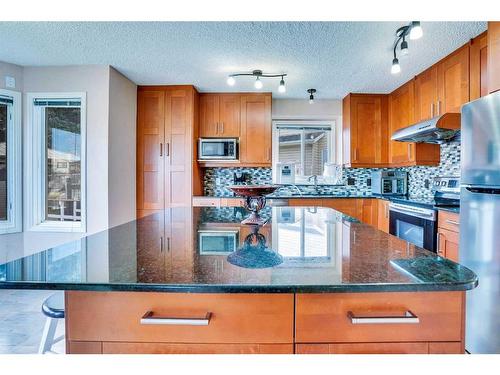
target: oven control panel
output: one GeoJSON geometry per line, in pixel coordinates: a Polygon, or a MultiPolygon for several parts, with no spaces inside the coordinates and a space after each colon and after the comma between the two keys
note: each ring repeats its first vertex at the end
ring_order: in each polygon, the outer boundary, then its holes
{"type": "Polygon", "coordinates": [[[432,187],[432,191],[436,192],[451,193],[459,194],[460,190],[460,186],[459,177],[435,177],[433,181],[432,187]]]}

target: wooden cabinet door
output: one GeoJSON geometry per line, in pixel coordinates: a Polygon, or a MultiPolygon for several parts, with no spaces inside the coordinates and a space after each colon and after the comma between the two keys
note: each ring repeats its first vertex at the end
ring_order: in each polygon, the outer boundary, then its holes
{"type": "Polygon", "coordinates": [[[389,233],[389,201],[381,199],[377,199],[378,209],[378,229],[385,232],[385,233],[389,233]]]}
{"type": "Polygon", "coordinates": [[[383,95],[351,95],[350,100],[350,158],[352,166],[376,166],[387,162],[387,96],[383,95]]]}
{"type": "Polygon", "coordinates": [[[240,150],[240,161],[244,164],[248,164],[271,165],[271,94],[249,94],[241,96],[241,127],[240,150]]]}
{"type": "Polygon", "coordinates": [[[296,353],[299,354],[429,354],[429,344],[426,342],[408,342],[372,343],[368,343],[322,344],[296,344],[296,353]]]}
{"type": "Polygon", "coordinates": [[[437,67],[433,66],[415,77],[414,92],[414,118],[415,122],[418,122],[429,119],[436,116],[437,88],[437,67]]]}
{"type": "Polygon", "coordinates": [[[191,88],[175,88],[165,91],[165,157],[166,161],[165,172],[165,207],[190,206],[192,198],[192,181],[193,135],[193,92],[191,88]]]}
{"type": "Polygon", "coordinates": [[[293,344],[208,344],[198,343],[194,344],[178,343],[145,343],[123,342],[104,342],[102,345],[102,353],[105,354],[293,354],[293,344]]]}
{"type": "Polygon", "coordinates": [[[470,101],[474,100],[489,94],[488,85],[488,69],[487,58],[488,54],[487,37],[487,31],[472,39],[470,46],[470,101]]]}
{"type": "Polygon", "coordinates": [[[219,94],[200,94],[199,111],[199,133],[200,137],[215,137],[220,136],[219,131],[219,94]]]}
{"type": "Polygon", "coordinates": [[[239,137],[240,135],[241,112],[240,95],[238,94],[220,94],[219,97],[219,123],[220,135],[224,137],[239,137]]]}
{"type": "Polygon", "coordinates": [[[377,227],[377,223],[378,219],[377,215],[378,213],[378,207],[377,200],[375,199],[362,199],[362,217],[361,221],[364,223],[372,226],[377,227]]]}
{"type": "Polygon", "coordinates": [[[438,255],[445,257],[453,261],[458,262],[459,258],[459,233],[448,230],[449,229],[438,228],[438,255]]]}
{"type": "Polygon", "coordinates": [[[438,72],[438,100],[436,108],[436,115],[440,115],[446,113],[460,113],[462,104],[469,102],[469,46],[466,45],[441,61],[437,66],[438,72]]]}
{"type": "Polygon", "coordinates": [[[137,141],[137,210],[147,210],[162,209],[164,206],[164,172],[165,152],[164,148],[165,136],[164,132],[165,96],[164,91],[144,90],[138,90],[137,141]]]}
{"type": "Polygon", "coordinates": [[[488,74],[488,89],[490,93],[500,90],[500,24],[499,20],[495,22],[488,22],[488,34],[487,38],[488,50],[487,54],[488,74]]]}
{"type": "MultiPolygon", "coordinates": [[[[414,95],[414,81],[412,80],[407,83],[396,90],[389,95],[389,139],[395,131],[413,124],[414,95]]],[[[411,153],[411,147],[416,145],[411,143],[405,142],[389,141],[389,163],[394,164],[405,164],[413,160],[415,153],[411,153]]]]}

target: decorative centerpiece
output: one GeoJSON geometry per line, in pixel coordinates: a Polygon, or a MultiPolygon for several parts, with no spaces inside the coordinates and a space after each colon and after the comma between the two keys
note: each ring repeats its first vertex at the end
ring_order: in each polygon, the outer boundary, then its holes
{"type": "Polygon", "coordinates": [[[266,222],[259,215],[259,211],[263,209],[266,204],[266,200],[265,196],[274,192],[280,186],[272,185],[234,185],[229,187],[235,194],[244,198],[244,207],[252,213],[244,220],[240,223],[251,225],[262,225],[266,222]]]}
{"type": "Polygon", "coordinates": [[[228,262],[234,265],[245,268],[252,268],[256,269],[263,268],[268,268],[276,266],[283,262],[283,257],[279,254],[273,251],[266,246],[266,239],[264,235],[258,232],[261,227],[257,225],[252,225],[252,232],[246,236],[242,247],[227,256],[228,262]]]}

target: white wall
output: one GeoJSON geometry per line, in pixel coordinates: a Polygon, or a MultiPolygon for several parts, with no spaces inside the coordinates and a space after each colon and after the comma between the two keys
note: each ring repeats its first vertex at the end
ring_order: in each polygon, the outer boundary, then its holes
{"type": "Polygon", "coordinates": [[[22,92],[23,88],[23,67],[13,64],[2,62],[0,60],[0,89],[5,89],[22,92]],[[8,76],[15,78],[15,88],[7,87],[5,84],[5,77],[8,76]]]}
{"type": "Polygon", "coordinates": [[[109,129],[108,182],[109,199],[108,204],[109,226],[115,226],[133,220],[136,216],[136,119],[137,85],[110,66],[109,99],[109,129]]]}
{"type": "MultiPolygon", "coordinates": [[[[109,138],[108,129],[109,107],[109,66],[101,65],[85,66],[29,67],[24,68],[24,93],[49,92],[87,92],[87,98],[87,197],[87,233],[93,233],[108,228],[108,146],[109,138]]],[[[25,115],[29,109],[25,102],[24,107],[25,115]]],[[[28,126],[25,120],[24,127],[28,126]]],[[[29,144],[25,139],[24,144],[29,144]]]]}
{"type": "Polygon", "coordinates": [[[273,99],[272,104],[272,120],[279,120],[283,119],[292,120],[327,120],[339,118],[342,114],[342,100],[317,100],[311,105],[307,99],[273,99]]]}

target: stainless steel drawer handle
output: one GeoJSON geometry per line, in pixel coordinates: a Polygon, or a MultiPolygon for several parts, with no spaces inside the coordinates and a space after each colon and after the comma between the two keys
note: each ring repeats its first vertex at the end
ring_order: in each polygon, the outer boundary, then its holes
{"type": "Polygon", "coordinates": [[[205,317],[186,318],[174,317],[169,317],[153,316],[153,311],[147,311],[140,320],[140,324],[147,325],[184,325],[201,326],[205,326],[209,325],[212,313],[208,312],[206,313],[205,317]]]}
{"type": "Polygon", "coordinates": [[[348,318],[350,319],[352,324],[414,324],[419,323],[419,318],[409,310],[404,313],[404,316],[356,316],[353,312],[349,311],[347,313],[348,318]]]}
{"type": "Polygon", "coordinates": [[[450,224],[457,225],[458,227],[459,223],[459,222],[453,220],[447,219],[445,221],[450,224]]]}

